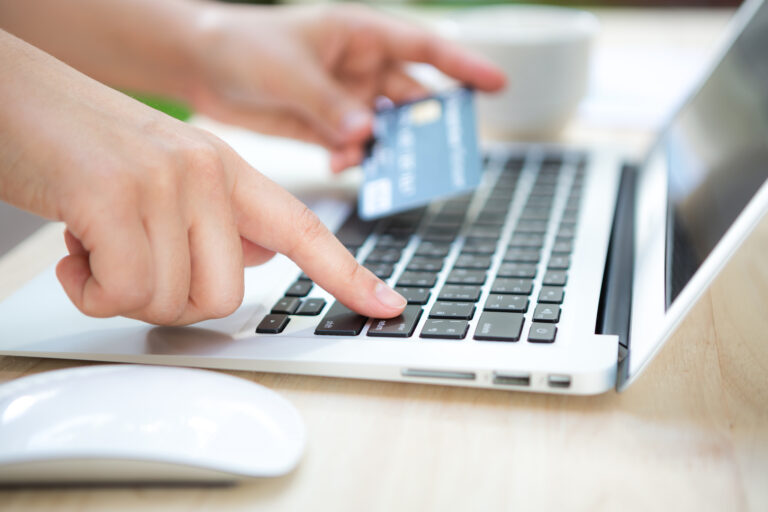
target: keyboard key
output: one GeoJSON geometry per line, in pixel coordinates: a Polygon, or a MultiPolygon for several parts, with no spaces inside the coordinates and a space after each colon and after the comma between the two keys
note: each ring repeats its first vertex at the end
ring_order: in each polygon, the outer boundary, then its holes
{"type": "Polygon", "coordinates": [[[474,314],[476,308],[474,303],[470,302],[451,302],[437,301],[433,307],[429,314],[429,318],[439,318],[454,319],[471,320],[474,314]]]}
{"type": "Polygon", "coordinates": [[[481,270],[476,270],[456,268],[451,271],[447,277],[446,283],[451,284],[480,285],[484,284],[487,276],[485,271],[481,270]]]}
{"type": "Polygon", "coordinates": [[[378,237],[376,248],[390,248],[401,249],[401,250],[407,246],[410,240],[410,236],[404,236],[388,234],[383,234],[378,237]]]}
{"type": "Polygon", "coordinates": [[[298,307],[300,303],[300,299],[295,297],[283,297],[272,307],[271,313],[276,314],[294,314],[298,307]]]}
{"type": "Polygon", "coordinates": [[[305,297],[309,293],[313,286],[312,281],[302,280],[297,280],[285,293],[286,296],[297,297],[305,297]]]}
{"type": "Polygon", "coordinates": [[[425,288],[397,287],[394,289],[403,296],[407,300],[409,304],[425,305],[428,301],[431,294],[429,289],[425,288]]]}
{"type": "Polygon", "coordinates": [[[481,294],[481,287],[469,285],[457,285],[447,284],[443,286],[438,297],[438,300],[449,301],[476,302],[479,298],[481,294]]]}
{"type": "Polygon", "coordinates": [[[521,220],[516,224],[515,231],[518,233],[522,233],[543,234],[547,232],[548,226],[548,222],[539,220],[521,220]]]}
{"type": "Polygon", "coordinates": [[[524,321],[523,315],[519,313],[508,313],[485,311],[480,316],[474,336],[474,339],[484,341],[497,341],[514,342],[519,340],[524,321]]]}
{"type": "Polygon", "coordinates": [[[543,343],[553,343],[555,340],[557,328],[554,324],[550,324],[533,322],[529,331],[528,338],[528,342],[543,343]]]}
{"type": "Polygon", "coordinates": [[[489,268],[491,264],[491,259],[489,256],[474,254],[460,254],[454,264],[454,268],[479,269],[485,270],[489,268]]]}
{"type": "Polygon", "coordinates": [[[543,235],[528,233],[515,233],[509,243],[509,247],[520,248],[531,248],[540,249],[543,245],[543,235]]]}
{"type": "Polygon", "coordinates": [[[303,272],[302,272],[297,279],[297,280],[302,281],[311,281],[311,280],[307,274],[303,272]]]}
{"type": "Polygon", "coordinates": [[[565,286],[567,279],[567,274],[565,271],[555,270],[550,270],[545,273],[543,280],[543,285],[548,286],[565,286]]]}
{"type": "Polygon", "coordinates": [[[538,302],[543,303],[560,304],[563,302],[564,294],[563,288],[560,287],[544,286],[541,289],[538,299],[538,302]]]}
{"type": "Polygon", "coordinates": [[[401,250],[394,248],[376,248],[369,253],[365,260],[366,263],[388,263],[390,264],[395,263],[401,259],[401,250]]]}
{"type": "Polygon", "coordinates": [[[559,230],[556,236],[558,241],[563,240],[572,240],[575,235],[575,227],[570,225],[561,225],[559,230]]]}
{"type": "Polygon", "coordinates": [[[484,311],[520,312],[524,312],[527,310],[529,302],[527,296],[521,295],[490,294],[486,302],[484,307],[484,311]]]}
{"type": "Polygon", "coordinates": [[[441,258],[433,258],[421,256],[414,256],[411,260],[406,268],[407,271],[420,272],[438,272],[442,269],[444,260],[441,258]]]}
{"type": "Polygon", "coordinates": [[[394,271],[394,267],[392,264],[382,263],[364,263],[363,266],[370,270],[376,276],[381,279],[386,279],[390,277],[394,271]]]}
{"type": "Polygon", "coordinates": [[[545,304],[538,304],[534,310],[533,319],[534,321],[543,322],[555,323],[559,322],[561,310],[559,306],[555,305],[545,304]]]}
{"type": "Polygon", "coordinates": [[[553,254],[570,254],[572,251],[572,240],[557,240],[553,246],[552,251],[553,254]]]}
{"type": "Polygon", "coordinates": [[[531,249],[509,248],[506,252],[503,261],[505,262],[528,263],[538,263],[540,256],[539,250],[531,249]]]}
{"type": "Polygon", "coordinates": [[[421,307],[409,305],[405,309],[402,314],[397,317],[389,319],[374,319],[367,333],[368,336],[375,337],[410,337],[413,333],[423,311],[421,307]]]}
{"type": "Polygon", "coordinates": [[[296,312],[295,315],[314,316],[319,315],[322,310],[326,304],[326,300],[319,298],[311,298],[304,301],[300,306],[296,312]]]}
{"type": "Polygon", "coordinates": [[[570,257],[566,255],[553,255],[550,259],[548,263],[547,268],[553,270],[567,270],[570,265],[570,257]]]}
{"type": "Polygon", "coordinates": [[[335,234],[342,244],[357,247],[362,246],[365,241],[372,231],[375,225],[375,222],[362,221],[357,215],[353,212],[335,234]]]}
{"type": "Polygon", "coordinates": [[[520,219],[525,220],[541,220],[545,221],[549,220],[550,214],[550,208],[534,207],[526,207],[521,214],[520,219]]]}
{"type": "Polygon", "coordinates": [[[467,238],[462,249],[462,254],[472,254],[491,255],[496,252],[497,245],[497,241],[492,239],[487,239],[467,238]]]}
{"type": "Polygon", "coordinates": [[[463,320],[428,319],[425,324],[421,332],[420,337],[425,338],[450,339],[462,339],[465,337],[469,327],[469,323],[463,320]]]}
{"type": "Polygon", "coordinates": [[[277,334],[283,331],[289,322],[290,318],[284,314],[267,314],[259,324],[256,329],[256,333],[265,334],[277,334]]]}
{"type": "Polygon", "coordinates": [[[502,263],[499,268],[497,275],[500,277],[523,278],[535,278],[537,270],[535,265],[531,264],[511,263],[502,263]]]}
{"type": "Polygon", "coordinates": [[[481,211],[475,220],[475,225],[490,226],[496,226],[501,227],[505,223],[506,217],[506,213],[503,214],[495,212],[489,212],[481,211]]]}
{"type": "Polygon", "coordinates": [[[330,308],[315,330],[316,335],[356,336],[361,332],[368,318],[351,310],[337,301],[330,308]]]}
{"type": "Polygon", "coordinates": [[[499,277],[492,283],[491,293],[500,294],[529,295],[532,291],[532,279],[508,278],[499,277]]]}
{"type": "Polygon", "coordinates": [[[483,238],[498,239],[500,236],[501,228],[492,226],[484,225],[474,225],[467,230],[466,236],[476,238],[483,238]]]}
{"type": "Polygon", "coordinates": [[[437,278],[436,274],[425,272],[416,272],[404,271],[397,283],[397,286],[406,287],[423,287],[430,288],[435,285],[437,278]]]}
{"type": "Polygon", "coordinates": [[[429,242],[422,242],[416,250],[415,254],[419,256],[439,258],[443,258],[447,256],[450,251],[451,246],[448,244],[429,242]]]}

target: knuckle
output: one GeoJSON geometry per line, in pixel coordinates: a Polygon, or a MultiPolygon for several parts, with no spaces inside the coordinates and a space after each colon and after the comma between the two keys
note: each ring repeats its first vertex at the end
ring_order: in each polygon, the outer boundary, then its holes
{"type": "Polygon", "coordinates": [[[311,247],[327,233],[327,230],[316,214],[303,203],[294,216],[292,225],[296,226],[296,236],[295,241],[289,252],[288,256],[290,257],[294,255],[305,247],[311,247]]]}

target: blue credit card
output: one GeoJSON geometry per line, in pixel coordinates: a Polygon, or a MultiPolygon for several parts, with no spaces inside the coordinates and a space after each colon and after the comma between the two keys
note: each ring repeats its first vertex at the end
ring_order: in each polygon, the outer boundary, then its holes
{"type": "Polygon", "coordinates": [[[440,95],[379,111],[374,122],[374,138],[369,152],[363,163],[364,179],[358,198],[358,212],[361,218],[370,220],[429,204],[434,200],[463,194],[473,190],[480,182],[482,169],[477,134],[473,92],[467,89],[458,89],[440,95]]]}

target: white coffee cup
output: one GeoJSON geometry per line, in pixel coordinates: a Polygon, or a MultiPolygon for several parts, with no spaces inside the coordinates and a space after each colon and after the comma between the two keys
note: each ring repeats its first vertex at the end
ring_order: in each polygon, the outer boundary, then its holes
{"type": "Polygon", "coordinates": [[[440,22],[437,27],[441,35],[487,57],[507,73],[508,81],[507,87],[499,93],[481,94],[478,99],[478,113],[480,126],[484,136],[495,138],[553,138],[565,125],[576,110],[587,89],[591,46],[599,28],[598,20],[590,13],[567,8],[525,5],[508,5],[465,9],[440,22]]]}

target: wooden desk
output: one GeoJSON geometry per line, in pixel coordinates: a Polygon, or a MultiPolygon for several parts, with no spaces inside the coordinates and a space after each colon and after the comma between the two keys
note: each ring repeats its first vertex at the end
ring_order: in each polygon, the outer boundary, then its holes
{"type": "MultiPolygon", "coordinates": [[[[768,510],[768,342],[766,312],[768,308],[768,221],[763,222],[644,374],[626,393],[591,397],[569,397],[407,384],[237,372],[232,373],[275,389],[294,403],[303,415],[310,435],[306,453],[298,469],[288,476],[230,488],[19,490],[0,490],[0,510],[148,510],[517,510],[555,509],[560,510],[768,510]]],[[[47,226],[0,261],[0,299],[50,263],[61,247],[60,226],[47,226]]],[[[78,362],[6,357],[0,360],[0,381],[57,368],[76,366],[78,362]]]]}

